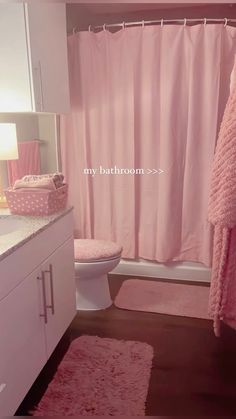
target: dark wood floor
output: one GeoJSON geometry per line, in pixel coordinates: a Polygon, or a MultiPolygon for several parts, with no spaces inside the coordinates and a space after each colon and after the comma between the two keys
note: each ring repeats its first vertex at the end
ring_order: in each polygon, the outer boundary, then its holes
{"type": "MultiPolygon", "coordinates": [[[[19,416],[27,416],[32,408],[40,400],[58,365],[68,347],[71,340],[83,334],[129,340],[136,340],[146,342],[153,346],[155,354],[147,402],[146,415],[155,416],[223,416],[236,416],[236,332],[224,325],[221,338],[216,338],[212,332],[212,321],[122,310],[113,306],[106,310],[91,312],[79,312],[45,367],[16,413],[19,416]]],[[[125,276],[110,276],[111,296],[115,296],[125,276]]]]}

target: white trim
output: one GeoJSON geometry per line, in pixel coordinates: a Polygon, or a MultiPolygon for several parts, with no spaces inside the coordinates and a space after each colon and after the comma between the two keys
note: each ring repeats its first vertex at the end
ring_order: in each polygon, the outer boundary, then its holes
{"type": "Polygon", "coordinates": [[[56,153],[56,157],[57,171],[60,172],[62,171],[61,152],[61,149],[60,144],[61,146],[60,139],[60,122],[59,120],[60,116],[56,114],[54,114],[54,121],[55,137],[56,153]]]}
{"type": "Polygon", "coordinates": [[[155,278],[159,278],[174,279],[186,281],[193,281],[210,282],[210,278],[211,270],[200,263],[186,262],[173,262],[165,264],[140,260],[135,261],[127,260],[122,259],[120,263],[112,272],[112,274],[133,275],[142,276],[155,278]]]}
{"type": "Polygon", "coordinates": [[[28,67],[29,85],[31,97],[31,109],[34,113],[36,111],[35,102],[34,81],[33,75],[32,58],[32,50],[30,34],[29,19],[28,5],[24,3],[23,6],[24,13],[25,29],[26,38],[27,52],[28,67]]]}

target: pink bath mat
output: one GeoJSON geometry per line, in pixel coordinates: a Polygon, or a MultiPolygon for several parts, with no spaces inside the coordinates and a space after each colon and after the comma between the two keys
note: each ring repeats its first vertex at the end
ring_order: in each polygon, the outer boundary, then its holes
{"type": "Polygon", "coordinates": [[[98,416],[105,416],[124,415],[141,416],[145,415],[145,403],[147,395],[153,356],[153,348],[148,344],[139,342],[118,340],[93,336],[81,336],[72,342],[45,394],[33,414],[35,416],[98,416]]]}
{"type": "Polygon", "coordinates": [[[209,319],[208,312],[209,286],[178,284],[166,282],[141,280],[139,279],[131,279],[124,281],[114,302],[117,307],[124,309],[149,312],[172,315],[198,318],[209,319]]]}

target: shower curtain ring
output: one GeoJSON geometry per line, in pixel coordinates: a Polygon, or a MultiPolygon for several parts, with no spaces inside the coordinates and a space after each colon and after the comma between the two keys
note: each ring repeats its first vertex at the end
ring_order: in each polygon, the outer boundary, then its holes
{"type": "Polygon", "coordinates": [[[76,28],[74,26],[72,31],[73,35],[76,33],[76,28]]]}
{"type": "Polygon", "coordinates": [[[224,23],[225,21],[224,26],[225,27],[226,27],[228,22],[228,19],[226,18],[224,18],[224,23]]]}
{"type": "Polygon", "coordinates": [[[91,31],[91,25],[89,25],[88,30],[90,33],[91,31]]]}
{"type": "Polygon", "coordinates": [[[161,27],[165,26],[164,25],[164,19],[161,19],[161,27]]]}
{"type": "Polygon", "coordinates": [[[144,28],[145,24],[144,19],[142,22],[142,28],[144,28]]]}
{"type": "Polygon", "coordinates": [[[122,27],[123,31],[125,28],[125,22],[123,20],[122,27]]]}
{"type": "Polygon", "coordinates": [[[103,27],[103,31],[106,31],[106,24],[104,22],[103,27]]]}
{"type": "Polygon", "coordinates": [[[185,27],[187,23],[187,19],[185,18],[184,18],[184,25],[185,27]]]}
{"type": "Polygon", "coordinates": [[[204,18],[204,25],[205,27],[207,23],[207,19],[205,18],[204,18]]]}

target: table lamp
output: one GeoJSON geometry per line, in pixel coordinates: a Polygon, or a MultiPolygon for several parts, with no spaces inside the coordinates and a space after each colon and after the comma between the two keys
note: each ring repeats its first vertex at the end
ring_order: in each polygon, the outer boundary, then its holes
{"type": "MultiPolygon", "coordinates": [[[[16,133],[16,124],[12,123],[0,123],[0,160],[13,160],[18,159],[17,134],[16,133]]],[[[3,187],[1,179],[1,173],[0,175],[0,208],[5,208],[8,206],[7,203],[6,198],[3,191],[3,187]]]]}

